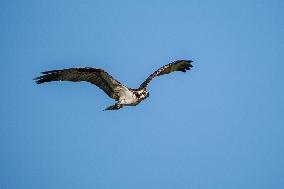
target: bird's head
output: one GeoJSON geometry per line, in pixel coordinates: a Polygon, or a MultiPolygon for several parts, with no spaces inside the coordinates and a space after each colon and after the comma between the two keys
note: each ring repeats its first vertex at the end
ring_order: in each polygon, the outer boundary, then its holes
{"type": "Polygon", "coordinates": [[[142,90],[138,90],[137,92],[139,96],[139,98],[144,99],[148,98],[149,97],[149,93],[150,92],[146,91],[146,89],[140,89],[142,90]]]}

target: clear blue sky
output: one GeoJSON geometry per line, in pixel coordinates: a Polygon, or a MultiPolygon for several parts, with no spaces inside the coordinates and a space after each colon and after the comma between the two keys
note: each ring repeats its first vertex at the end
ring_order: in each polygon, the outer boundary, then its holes
{"type": "Polygon", "coordinates": [[[88,0],[11,1],[5,0],[0,2],[0,60],[1,64],[0,133],[0,189],[146,189],[221,189],[249,189],[284,188],[284,33],[284,0],[246,0],[232,1],[186,0],[164,1],[146,0],[142,1],[88,0]],[[190,72],[167,75],[154,80],[149,87],[150,98],[135,107],[129,107],[113,112],[104,112],[101,110],[114,103],[100,89],[86,83],[50,83],[38,86],[31,80],[42,71],[81,66],[90,66],[104,69],[127,86],[135,88],[155,69],[176,59],[193,59],[195,67],[190,72]]]}

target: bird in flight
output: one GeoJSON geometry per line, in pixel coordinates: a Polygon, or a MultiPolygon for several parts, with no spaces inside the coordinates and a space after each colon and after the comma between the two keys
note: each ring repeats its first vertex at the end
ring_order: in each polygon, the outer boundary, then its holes
{"type": "Polygon", "coordinates": [[[176,60],[160,68],[150,75],[137,89],[133,89],[125,86],[115,79],[105,71],[101,69],[93,68],[89,67],[79,68],[72,68],[59,70],[55,70],[42,72],[42,75],[34,79],[37,84],[41,84],[46,82],[57,81],[69,81],[76,82],[85,81],[95,85],[104,91],[109,97],[114,99],[116,102],[115,104],[108,107],[104,110],[117,110],[125,106],[135,106],[139,104],[143,100],[150,96],[146,88],[147,86],[153,78],[166,74],[177,71],[185,72],[192,67],[192,60],[176,60]]]}

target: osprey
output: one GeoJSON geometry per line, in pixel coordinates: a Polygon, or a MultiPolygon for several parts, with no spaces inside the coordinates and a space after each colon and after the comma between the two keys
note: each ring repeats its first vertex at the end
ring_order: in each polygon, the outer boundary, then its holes
{"type": "Polygon", "coordinates": [[[168,74],[172,72],[177,71],[185,72],[194,66],[191,65],[192,60],[177,60],[160,68],[150,75],[137,89],[133,89],[125,86],[115,79],[105,71],[101,69],[93,68],[89,67],[79,68],[72,68],[59,70],[55,70],[42,72],[43,75],[35,78],[37,84],[41,84],[46,82],[57,81],[68,81],[77,82],[84,81],[89,82],[95,85],[104,91],[109,97],[117,101],[115,104],[108,107],[104,110],[117,110],[125,106],[135,106],[148,97],[150,96],[146,88],[150,81],[154,78],[161,75],[168,74]]]}

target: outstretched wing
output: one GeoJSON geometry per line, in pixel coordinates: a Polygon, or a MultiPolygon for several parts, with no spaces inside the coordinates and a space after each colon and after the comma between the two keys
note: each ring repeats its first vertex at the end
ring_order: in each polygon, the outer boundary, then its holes
{"type": "Polygon", "coordinates": [[[146,88],[149,83],[153,78],[161,75],[168,74],[175,71],[179,71],[186,72],[187,70],[191,70],[189,69],[194,66],[191,65],[192,60],[177,60],[160,68],[153,73],[140,85],[139,89],[141,89],[146,88]]]}
{"type": "Polygon", "coordinates": [[[54,70],[50,71],[42,72],[43,75],[39,77],[35,78],[37,84],[54,81],[68,81],[77,82],[84,81],[89,82],[97,86],[101,89],[110,97],[116,100],[118,100],[120,95],[123,91],[124,90],[128,90],[128,88],[123,85],[102,69],[90,68],[91,67],[86,67],[84,68],[72,68],[60,70],[54,70]]]}

